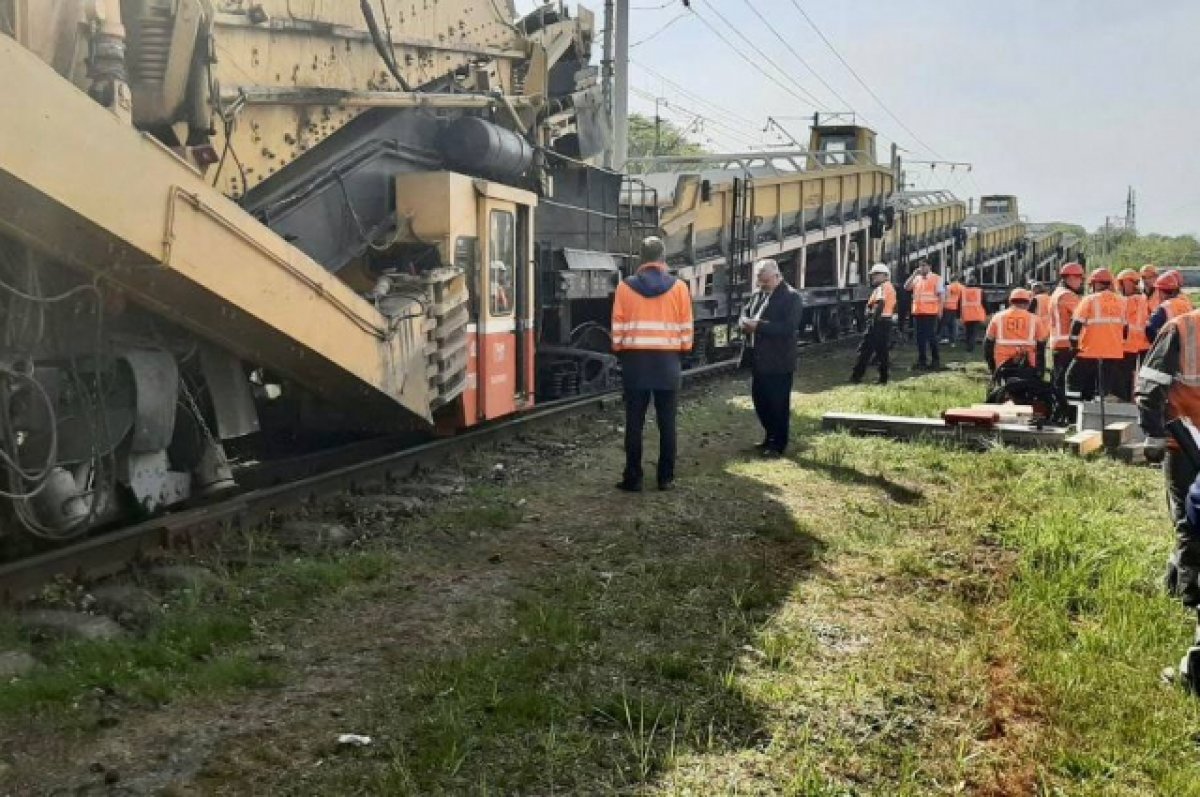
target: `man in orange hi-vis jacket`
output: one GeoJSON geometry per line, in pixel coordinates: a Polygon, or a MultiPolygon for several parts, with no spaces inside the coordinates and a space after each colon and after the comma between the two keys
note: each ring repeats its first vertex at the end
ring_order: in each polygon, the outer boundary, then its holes
{"type": "Polygon", "coordinates": [[[612,321],[613,349],[621,359],[626,419],[625,432],[626,463],[619,489],[635,493],[642,489],[642,438],[646,415],[650,402],[654,403],[660,443],[657,476],[659,490],[672,489],[675,476],[677,395],[681,379],[681,355],[691,350],[693,343],[693,314],[691,296],[686,284],[668,273],[663,242],[658,237],[644,239],[641,249],[642,264],[635,274],[620,283],[615,294],[612,321]]]}
{"type": "Polygon", "coordinates": [[[1069,335],[1069,342],[1075,354],[1066,379],[1086,402],[1111,391],[1112,379],[1119,373],[1124,357],[1124,344],[1127,325],[1125,314],[1124,299],[1112,291],[1113,277],[1107,268],[1097,268],[1088,279],[1093,291],[1081,299],[1075,309],[1069,335]]]}

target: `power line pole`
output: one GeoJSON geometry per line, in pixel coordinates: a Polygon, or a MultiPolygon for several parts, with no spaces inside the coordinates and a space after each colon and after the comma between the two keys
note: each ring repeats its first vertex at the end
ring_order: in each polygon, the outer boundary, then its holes
{"type": "Polygon", "coordinates": [[[653,155],[656,156],[660,153],[661,147],[661,127],[662,119],[660,113],[660,103],[665,104],[665,99],[655,96],[655,115],[654,119],[655,129],[655,134],[653,151],[653,155]]]}
{"type": "Polygon", "coordinates": [[[1136,234],[1136,194],[1131,185],[1128,189],[1125,220],[1125,229],[1136,234]]]}
{"type": "MultiPolygon", "coordinates": [[[[612,124],[615,120],[613,102],[613,76],[614,0],[605,0],[604,11],[604,30],[602,64],[601,63],[603,106],[605,117],[612,124]]],[[[604,151],[603,164],[605,168],[612,168],[613,164],[615,140],[610,140],[604,151]]],[[[612,133],[615,139],[615,127],[612,133]]]]}
{"type": "Polygon", "coordinates": [[[630,9],[629,0],[615,0],[615,14],[613,110],[614,154],[612,168],[623,171],[628,155],[628,94],[629,58],[629,23],[630,9]]]}

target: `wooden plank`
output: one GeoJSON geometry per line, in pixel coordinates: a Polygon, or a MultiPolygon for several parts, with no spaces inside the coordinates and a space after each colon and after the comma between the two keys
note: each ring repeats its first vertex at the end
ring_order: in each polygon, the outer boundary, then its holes
{"type": "Polygon", "coordinates": [[[1085,456],[1101,448],[1103,444],[1103,436],[1100,432],[1092,430],[1078,432],[1065,440],[1066,444],[1073,453],[1079,456],[1085,456]]]}
{"type": "Polygon", "coordinates": [[[922,433],[946,433],[949,429],[942,419],[851,413],[829,412],[822,417],[822,428],[826,430],[843,430],[862,433],[888,435],[900,437],[912,437],[922,433]]]}
{"type": "Polygon", "coordinates": [[[1127,443],[1131,440],[1134,435],[1135,429],[1135,423],[1131,421],[1118,421],[1107,424],[1103,431],[1103,437],[1104,447],[1110,450],[1114,450],[1127,443]]]}

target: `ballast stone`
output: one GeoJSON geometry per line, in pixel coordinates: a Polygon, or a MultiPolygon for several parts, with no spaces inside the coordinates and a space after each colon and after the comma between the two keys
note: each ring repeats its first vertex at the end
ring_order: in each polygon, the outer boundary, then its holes
{"type": "Polygon", "coordinates": [[[121,638],[125,633],[121,626],[108,617],[64,610],[44,609],[22,613],[18,619],[19,625],[25,632],[35,636],[64,638],[85,641],[108,641],[121,638]]]}

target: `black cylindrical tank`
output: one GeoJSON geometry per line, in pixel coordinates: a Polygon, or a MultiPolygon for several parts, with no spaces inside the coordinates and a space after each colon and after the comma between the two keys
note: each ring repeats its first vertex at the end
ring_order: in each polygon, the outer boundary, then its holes
{"type": "Polygon", "coordinates": [[[443,155],[452,167],[467,172],[499,180],[511,180],[527,172],[533,163],[534,151],[531,145],[520,135],[477,117],[464,116],[454,120],[446,125],[439,136],[439,146],[443,155]]]}

